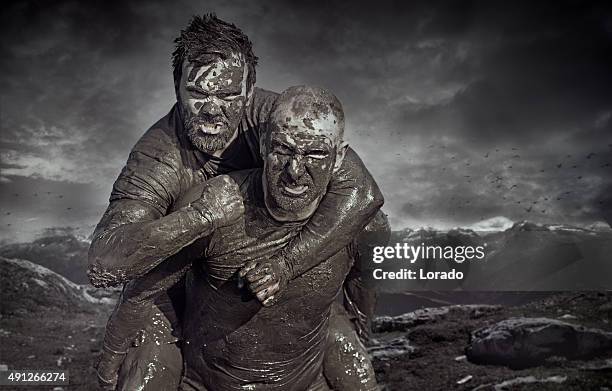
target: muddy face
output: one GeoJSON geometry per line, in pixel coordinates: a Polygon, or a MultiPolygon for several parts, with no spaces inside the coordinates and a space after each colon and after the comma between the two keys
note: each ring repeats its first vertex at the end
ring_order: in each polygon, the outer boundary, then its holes
{"type": "Polygon", "coordinates": [[[263,184],[267,209],[274,218],[280,221],[297,221],[309,218],[314,212],[325,193],[339,157],[338,153],[344,124],[341,108],[337,110],[333,106],[337,100],[317,89],[306,87],[291,87],[278,98],[277,105],[271,115],[269,125],[270,137],[262,147],[264,166],[263,184]]]}
{"type": "Polygon", "coordinates": [[[204,152],[211,153],[224,149],[235,137],[248,100],[247,81],[247,75],[248,69],[242,55],[232,54],[229,58],[225,59],[215,56],[203,65],[187,61],[183,63],[182,75],[179,88],[179,99],[183,115],[185,130],[190,140],[196,147],[204,152]]]}
{"type": "Polygon", "coordinates": [[[263,183],[266,196],[266,204],[272,216],[280,220],[298,221],[308,218],[316,209],[325,192],[332,174],[335,156],[335,151],[328,137],[306,133],[287,133],[280,131],[274,131],[271,136],[269,149],[264,162],[264,168],[263,183]]]}

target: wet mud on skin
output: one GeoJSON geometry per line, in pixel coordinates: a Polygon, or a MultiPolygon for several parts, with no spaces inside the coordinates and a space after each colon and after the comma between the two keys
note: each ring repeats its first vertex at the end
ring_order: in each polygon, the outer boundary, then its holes
{"type": "Polygon", "coordinates": [[[202,151],[211,154],[216,151],[224,149],[236,134],[240,122],[243,116],[247,100],[247,90],[248,68],[245,63],[242,56],[233,53],[230,58],[225,59],[214,56],[204,63],[200,62],[187,62],[183,63],[182,77],[179,90],[179,96],[182,109],[181,110],[187,134],[192,143],[202,151]]]}
{"type": "MultiPolygon", "coordinates": [[[[195,219],[195,224],[206,224],[206,222],[201,222],[202,216],[198,218],[186,216],[179,214],[171,217],[176,220],[177,220],[175,224],[179,224],[180,228],[184,228],[188,231],[199,231],[196,229],[190,229],[194,227],[189,227],[189,224],[194,222],[195,219]]],[[[300,248],[294,253],[298,253],[297,254],[306,252],[307,253],[312,252],[316,245],[321,246],[321,243],[317,243],[317,240],[313,239],[316,237],[322,237],[319,235],[310,235],[313,237],[309,239],[304,238],[304,239],[300,245],[300,248]]],[[[334,208],[336,206],[335,201],[340,201],[341,204],[348,200],[348,204],[351,207],[356,207],[362,211],[365,209],[362,204],[358,207],[356,202],[356,198],[348,197],[348,199],[336,200],[331,203],[331,208],[328,210],[335,210],[336,215],[338,207],[334,208]]],[[[156,249],[158,253],[156,257],[160,257],[159,252],[160,248],[165,248],[164,241],[164,240],[158,242],[156,240],[156,246],[151,246],[151,251],[156,249]],[[162,242],[162,245],[158,244],[162,242]]],[[[349,236],[345,230],[334,230],[334,232],[339,232],[339,237],[343,235],[349,236]]],[[[343,242],[340,240],[334,240],[337,238],[331,237],[326,237],[326,240],[333,242],[343,242]]],[[[112,276],[108,276],[108,279],[103,279],[105,283],[113,283],[112,276]]],[[[152,213],[153,212],[145,211],[141,214],[139,210],[138,212],[133,214],[135,216],[142,214],[152,213]]],[[[119,277],[126,278],[127,272],[118,273],[119,277]]],[[[115,217],[119,217],[121,220],[121,212],[120,210],[117,216],[112,216],[114,215],[109,216],[109,220],[115,217]]],[[[129,237],[132,235],[125,235],[129,232],[122,232],[122,237],[129,237]]],[[[170,240],[174,242],[169,248],[177,245],[176,240],[170,240]]],[[[328,230],[328,224],[324,224],[320,226],[328,230]]],[[[203,229],[199,229],[200,233],[211,228],[210,227],[203,229]]],[[[341,222],[346,220],[339,217],[337,223],[341,222]]],[[[346,213],[347,211],[346,204],[344,208],[340,208],[346,213]]],[[[101,276],[106,271],[102,270],[98,272],[101,276]]],[[[151,264],[155,265],[156,260],[152,260],[151,264]]],[[[101,229],[105,228],[103,223],[100,226],[101,229]]],[[[172,191],[170,187],[170,189],[164,189],[168,194],[168,190],[172,191]]],[[[170,215],[163,217],[166,218],[172,216],[170,215]]],[[[168,238],[166,236],[165,241],[168,241],[168,238]]],[[[146,230],[142,233],[146,235],[146,230]]],[[[297,266],[297,271],[301,270],[297,266]]],[[[195,212],[199,212],[196,208],[195,212]]],[[[112,223],[108,225],[112,227],[112,223]]],[[[156,223],[150,222],[154,225],[156,223]]],[[[110,238],[112,241],[112,234],[110,238]]],[[[148,248],[147,245],[143,247],[148,248]]],[[[91,268],[94,269],[94,273],[96,268],[91,268]]],[[[153,201],[157,203],[157,200],[153,201]]],[[[121,229],[125,229],[122,226],[121,229]]],[[[167,234],[168,232],[163,231],[167,234]]],[[[342,198],[341,196],[337,198],[342,198]]],[[[164,207],[162,206],[160,210],[164,207]]],[[[359,216],[360,218],[364,216],[359,216]]],[[[171,234],[167,236],[172,236],[171,234]]],[[[189,236],[188,234],[184,236],[189,236]]],[[[142,254],[138,254],[139,256],[142,254]]]]}
{"type": "Polygon", "coordinates": [[[280,293],[276,305],[263,308],[256,298],[247,296],[237,288],[236,273],[249,259],[264,258],[280,248],[296,235],[301,227],[295,224],[282,225],[270,218],[263,202],[261,187],[261,171],[256,171],[247,181],[244,220],[232,226],[220,229],[211,236],[205,263],[191,271],[187,280],[187,303],[184,329],[186,369],[189,377],[206,385],[223,384],[229,387],[247,383],[267,385],[267,389],[305,388],[314,382],[321,367],[327,339],[327,329],[330,307],[341,287],[352,261],[347,252],[335,256],[294,280],[280,293]]]}

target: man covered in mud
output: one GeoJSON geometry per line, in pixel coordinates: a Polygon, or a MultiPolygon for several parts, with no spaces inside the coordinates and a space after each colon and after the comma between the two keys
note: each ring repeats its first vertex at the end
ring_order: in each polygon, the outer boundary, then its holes
{"type": "MultiPolygon", "coordinates": [[[[273,296],[274,305],[264,306],[252,293],[273,289],[278,282],[273,279],[267,269],[276,267],[268,262],[269,256],[298,235],[323,198],[332,175],[341,165],[348,146],[342,141],[344,118],[340,103],[333,95],[319,88],[293,87],[280,94],[271,116],[270,131],[262,141],[264,168],[234,172],[195,186],[177,201],[177,207],[183,207],[206,195],[220,191],[243,202],[245,212],[229,225],[222,227],[191,245],[130,285],[124,292],[123,300],[108,326],[113,337],[104,342],[116,349],[122,349],[138,330],[138,323],[143,321],[142,310],[147,308],[159,292],[172,285],[188,270],[183,350],[186,366],[183,388],[201,390],[249,389],[254,390],[328,390],[328,381],[339,390],[376,390],[376,382],[369,358],[337,300],[345,279],[356,258],[355,242],[291,280],[273,296]]],[[[356,240],[366,244],[370,239],[367,230],[356,240]]]]}
{"type": "MultiPolygon", "coordinates": [[[[256,58],[252,53],[250,41],[239,29],[212,16],[195,17],[178,39],[173,61],[177,103],[168,114],[147,131],[132,150],[128,162],[114,185],[109,206],[95,232],[90,251],[90,279],[95,286],[108,286],[138,279],[195,241],[230,223],[242,213],[240,202],[225,182],[217,182],[218,191],[206,193],[189,205],[178,208],[176,202],[192,187],[220,174],[262,165],[259,148],[263,125],[277,94],[254,88],[256,58]]],[[[267,261],[248,266],[253,275],[267,275],[270,286],[251,286],[260,301],[269,306],[290,280],[342,249],[365,225],[382,204],[382,197],[372,178],[354,152],[348,149],[341,165],[331,177],[326,195],[300,232],[274,253],[269,253],[267,261]]],[[[178,314],[182,312],[183,289],[180,283],[158,296],[148,315],[145,329],[130,351],[114,351],[105,346],[106,353],[125,358],[121,376],[126,389],[141,387],[143,379],[147,379],[154,389],[164,383],[165,375],[172,383],[181,369],[179,349],[175,344],[180,334],[178,314]],[[168,363],[173,356],[177,365],[157,365],[160,356],[168,363]]]]}

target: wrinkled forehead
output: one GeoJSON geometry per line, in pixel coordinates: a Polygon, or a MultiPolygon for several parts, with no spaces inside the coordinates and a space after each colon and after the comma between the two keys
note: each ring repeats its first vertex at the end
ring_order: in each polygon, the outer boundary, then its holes
{"type": "Polygon", "coordinates": [[[341,140],[344,123],[342,118],[338,118],[328,105],[324,105],[310,104],[306,105],[299,101],[293,101],[279,104],[272,114],[271,119],[274,128],[288,135],[292,135],[295,138],[325,140],[334,145],[341,140]]]}
{"type": "Polygon", "coordinates": [[[311,150],[314,149],[321,149],[328,150],[333,148],[336,144],[335,140],[324,134],[315,134],[308,132],[297,132],[287,131],[273,126],[273,130],[270,134],[270,140],[279,143],[284,144],[299,149],[311,150]]]}
{"type": "Polygon", "coordinates": [[[192,61],[185,60],[183,64],[182,77],[182,82],[187,86],[197,87],[212,92],[230,90],[241,90],[247,79],[248,68],[242,54],[233,53],[226,59],[213,55],[200,61],[192,61]]]}

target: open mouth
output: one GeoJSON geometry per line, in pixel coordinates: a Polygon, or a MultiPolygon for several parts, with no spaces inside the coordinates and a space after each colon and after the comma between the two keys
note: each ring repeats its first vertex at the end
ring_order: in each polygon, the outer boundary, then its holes
{"type": "Polygon", "coordinates": [[[292,195],[300,195],[304,193],[308,190],[308,186],[305,185],[293,186],[284,185],[283,188],[286,192],[292,195]]]}
{"type": "Polygon", "coordinates": [[[201,132],[207,134],[211,135],[215,135],[221,133],[223,129],[224,124],[222,122],[218,122],[211,125],[200,125],[199,128],[201,132]]]}

